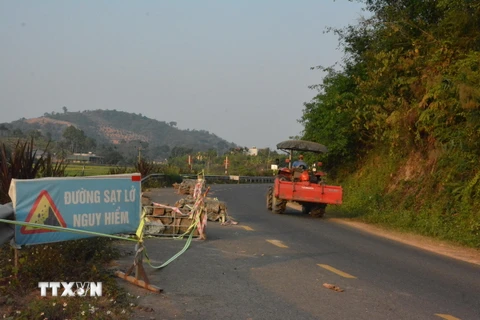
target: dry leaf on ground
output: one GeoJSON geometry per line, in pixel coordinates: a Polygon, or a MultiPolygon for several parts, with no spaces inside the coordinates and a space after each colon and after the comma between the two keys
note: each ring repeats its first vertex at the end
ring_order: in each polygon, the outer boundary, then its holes
{"type": "Polygon", "coordinates": [[[339,287],[332,284],[324,283],[323,285],[325,288],[333,290],[339,292],[343,292],[344,290],[340,288],[339,287]]]}

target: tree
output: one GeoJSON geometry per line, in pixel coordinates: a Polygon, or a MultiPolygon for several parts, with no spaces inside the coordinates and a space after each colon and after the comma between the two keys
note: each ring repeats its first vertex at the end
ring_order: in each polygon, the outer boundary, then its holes
{"type": "Polygon", "coordinates": [[[27,134],[27,136],[33,139],[38,139],[38,138],[42,137],[42,135],[41,131],[37,130],[30,130],[27,134]]]}
{"type": "Polygon", "coordinates": [[[123,156],[116,148],[112,146],[109,146],[105,147],[105,146],[99,151],[99,155],[103,157],[104,159],[105,164],[113,165],[117,165],[121,164],[125,162],[125,160],[123,156]]]}
{"type": "Polygon", "coordinates": [[[171,157],[173,158],[185,156],[192,153],[194,149],[182,147],[176,146],[175,147],[171,149],[171,157]]]}
{"type": "Polygon", "coordinates": [[[96,141],[90,137],[86,137],[83,130],[78,129],[73,126],[68,126],[64,131],[62,135],[66,142],[69,147],[70,152],[86,152],[93,151],[96,147],[96,141]]]}
{"type": "Polygon", "coordinates": [[[83,142],[82,149],[87,152],[94,151],[96,148],[96,143],[95,139],[94,139],[90,137],[85,137],[84,141],[83,142]]]}
{"type": "Polygon", "coordinates": [[[65,115],[68,111],[68,110],[66,106],[63,106],[62,109],[65,115]]]}
{"type": "Polygon", "coordinates": [[[335,164],[336,167],[349,161],[355,158],[355,154],[366,144],[361,140],[368,141],[369,136],[362,128],[363,122],[363,118],[356,118],[354,113],[349,110],[349,106],[353,104],[357,95],[354,75],[353,70],[337,71],[332,68],[324,68],[323,71],[327,73],[321,85],[312,87],[320,92],[309,102],[304,104],[305,107],[303,117],[299,120],[304,126],[304,134],[303,139],[317,142],[328,146],[329,151],[324,157],[327,164],[335,164]]]}
{"type": "Polygon", "coordinates": [[[3,136],[8,135],[9,130],[10,131],[6,125],[4,124],[0,124],[0,136],[3,136]]]}
{"type": "Polygon", "coordinates": [[[305,138],[327,144],[330,150],[329,156],[340,160],[377,145],[389,145],[397,150],[400,145],[410,144],[418,147],[435,148],[437,144],[451,143],[457,146],[467,146],[472,150],[479,150],[480,128],[478,113],[480,106],[480,73],[480,34],[477,29],[480,24],[480,3],[476,1],[450,0],[365,0],[366,8],[373,15],[356,25],[341,29],[330,29],[339,37],[345,56],[341,65],[324,68],[320,67],[327,74],[322,84],[311,87],[320,91],[311,102],[306,103],[303,117],[300,121],[305,125],[305,138]]]}
{"type": "Polygon", "coordinates": [[[12,133],[14,137],[23,137],[24,135],[23,131],[22,130],[17,128],[18,129],[14,129],[12,133]]]}

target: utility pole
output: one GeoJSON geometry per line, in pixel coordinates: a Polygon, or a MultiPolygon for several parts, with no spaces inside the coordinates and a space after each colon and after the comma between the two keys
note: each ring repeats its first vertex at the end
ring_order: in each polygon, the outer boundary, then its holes
{"type": "Polygon", "coordinates": [[[225,167],[225,175],[229,174],[228,173],[228,169],[229,163],[228,157],[227,155],[224,161],[225,167]]]}
{"type": "Polygon", "coordinates": [[[268,148],[267,161],[267,165],[266,170],[269,170],[270,168],[270,163],[269,159],[270,155],[270,148],[268,148]]]}
{"type": "Polygon", "coordinates": [[[192,159],[191,155],[188,155],[188,166],[190,171],[192,171],[192,159]]]}

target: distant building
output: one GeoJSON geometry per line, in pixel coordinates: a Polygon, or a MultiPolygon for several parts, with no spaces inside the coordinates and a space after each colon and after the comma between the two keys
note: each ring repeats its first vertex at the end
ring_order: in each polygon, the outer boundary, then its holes
{"type": "Polygon", "coordinates": [[[66,161],[70,163],[88,163],[99,164],[103,164],[104,157],[96,156],[96,155],[90,152],[88,153],[75,153],[71,155],[66,158],[66,161]]]}
{"type": "Polygon", "coordinates": [[[251,156],[257,156],[258,154],[258,150],[255,146],[253,147],[248,149],[248,150],[247,154],[251,156]]]}

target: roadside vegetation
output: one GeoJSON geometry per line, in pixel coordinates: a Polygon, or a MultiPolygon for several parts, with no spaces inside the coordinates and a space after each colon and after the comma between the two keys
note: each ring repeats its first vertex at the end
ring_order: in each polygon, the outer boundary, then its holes
{"type": "MultiPolygon", "coordinates": [[[[92,238],[51,244],[28,246],[16,251],[9,243],[0,247],[0,316],[4,319],[83,319],[87,318],[104,319],[127,319],[135,305],[133,300],[125,291],[118,287],[115,277],[108,267],[112,259],[118,257],[118,253],[113,245],[113,241],[105,238],[92,238]],[[37,282],[46,281],[80,281],[102,282],[103,288],[103,297],[85,297],[81,299],[73,299],[66,297],[41,297],[37,282]]],[[[29,141],[19,141],[12,147],[8,148],[3,143],[0,153],[0,203],[4,204],[11,201],[8,194],[11,178],[26,179],[32,179],[42,177],[61,177],[65,175],[66,165],[62,162],[52,163],[52,157],[45,151],[40,158],[36,156],[33,139],[29,141]]]]}
{"type": "Polygon", "coordinates": [[[231,147],[222,152],[213,147],[207,150],[203,149],[196,149],[180,145],[172,148],[163,148],[161,158],[154,151],[159,148],[148,144],[132,141],[128,147],[118,144],[100,144],[95,140],[86,136],[83,131],[72,126],[67,127],[59,140],[53,140],[40,131],[32,130],[26,133],[18,129],[9,131],[4,124],[0,124],[0,142],[9,147],[13,148],[18,141],[33,139],[37,157],[48,147],[53,163],[63,162],[68,164],[65,170],[65,176],[86,176],[108,174],[116,171],[130,172],[134,169],[139,169],[144,177],[146,172],[152,173],[165,172],[173,174],[195,174],[202,171],[210,175],[238,175],[259,176],[274,175],[270,165],[279,163],[284,164],[287,154],[266,148],[258,149],[255,156],[250,155],[248,147],[231,147]],[[78,159],[81,154],[86,155],[91,154],[101,160],[96,163],[78,159]],[[143,167],[135,167],[140,163],[143,167]],[[6,128],[1,132],[2,126],[6,128]],[[226,168],[225,162],[229,160],[226,168]]]}
{"type": "Polygon", "coordinates": [[[68,176],[75,176],[79,177],[84,176],[105,175],[109,174],[110,170],[115,167],[110,166],[96,165],[89,165],[73,164],[69,164],[66,169],[65,171],[65,175],[68,176]]]}
{"type": "MultiPolygon", "coordinates": [[[[134,298],[118,285],[110,265],[111,261],[120,256],[114,241],[107,238],[91,238],[43,245],[27,246],[16,250],[9,244],[0,245],[0,317],[7,319],[81,319],[87,318],[104,319],[127,319],[136,307],[134,298]],[[41,297],[37,282],[46,281],[79,281],[103,282],[103,297],[74,299],[66,297],[41,297]]],[[[27,139],[5,139],[0,148],[0,204],[11,202],[8,192],[12,179],[32,179],[46,177],[75,177],[112,174],[139,173],[144,177],[151,175],[158,177],[142,184],[142,189],[165,187],[182,181],[181,174],[194,174],[204,170],[207,165],[211,173],[224,174],[224,156],[213,153],[197,153],[195,160],[188,164],[188,150],[169,159],[169,163],[157,163],[140,156],[136,162],[126,165],[111,166],[67,163],[64,158],[53,156],[54,144],[32,136],[27,139]]],[[[259,158],[247,156],[245,149],[235,149],[228,153],[230,167],[236,166],[235,174],[270,175],[274,173],[269,168],[275,157],[285,159],[285,155],[261,151],[259,158]]]]}
{"type": "Polygon", "coordinates": [[[330,152],[324,159],[337,180],[344,186],[344,205],[335,214],[455,242],[480,249],[480,168],[478,164],[480,153],[480,27],[480,3],[476,1],[452,0],[398,1],[364,0],[369,16],[357,24],[341,29],[330,29],[339,39],[345,55],[342,64],[334,66],[317,66],[326,75],[320,84],[311,86],[318,92],[312,100],[305,104],[304,114],[300,120],[305,126],[304,139],[317,141],[329,146],[330,152]]]}

